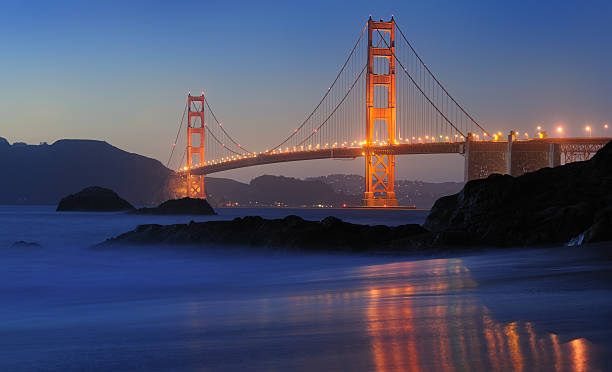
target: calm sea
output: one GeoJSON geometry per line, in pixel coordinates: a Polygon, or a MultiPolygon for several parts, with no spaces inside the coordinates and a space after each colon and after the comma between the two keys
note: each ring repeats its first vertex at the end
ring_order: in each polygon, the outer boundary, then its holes
{"type": "MultiPolygon", "coordinates": [[[[612,265],[593,252],[562,249],[501,250],[449,257],[379,257],[348,255],[275,254],[218,247],[180,248],[129,248],[104,251],[88,249],[92,245],[144,223],[182,223],[207,219],[199,217],[135,216],[116,213],[57,213],[49,206],[0,207],[0,371],[345,371],[604,371],[612,369],[612,265]],[[37,242],[41,247],[9,247],[17,240],[37,242]]],[[[404,211],[251,209],[221,209],[217,220],[249,215],[280,218],[292,213],[314,221],[333,215],[352,222],[371,224],[423,223],[426,211],[404,211]]]]}

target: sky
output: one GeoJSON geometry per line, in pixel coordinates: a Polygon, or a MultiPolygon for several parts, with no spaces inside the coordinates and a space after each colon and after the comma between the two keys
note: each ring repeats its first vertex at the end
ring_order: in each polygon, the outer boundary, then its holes
{"type": "MultiPolygon", "coordinates": [[[[282,139],[313,109],[335,76],[370,14],[375,18],[389,18],[392,14],[424,60],[460,103],[484,126],[507,133],[510,129],[532,132],[538,124],[549,130],[562,124],[567,135],[584,135],[585,124],[593,126],[593,136],[604,135],[603,123],[612,121],[612,2],[606,1],[334,1],[110,1],[2,1],[0,7],[0,137],[33,144],[67,138],[99,139],[125,150],[158,159],[166,163],[188,92],[204,91],[227,130],[250,148],[263,150],[282,139]]],[[[244,181],[263,174],[306,177],[338,173],[363,173],[363,159],[310,161],[253,167],[215,174],[244,181]]],[[[397,158],[397,178],[431,181],[460,181],[463,177],[463,158],[459,155],[405,156],[397,158]]]]}

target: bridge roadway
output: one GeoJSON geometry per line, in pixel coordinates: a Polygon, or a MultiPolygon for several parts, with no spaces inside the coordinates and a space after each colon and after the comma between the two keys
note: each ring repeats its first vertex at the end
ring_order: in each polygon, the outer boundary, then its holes
{"type": "MultiPolygon", "coordinates": [[[[465,154],[465,142],[437,142],[433,143],[401,144],[369,147],[343,147],[294,151],[260,153],[256,155],[246,155],[240,158],[229,160],[190,169],[192,175],[203,175],[246,167],[285,162],[324,159],[352,159],[363,156],[366,152],[370,150],[378,154],[408,155],[425,154],[465,154]]],[[[601,147],[612,139],[607,137],[588,138],[552,138],[520,140],[513,142],[515,144],[540,146],[544,144],[577,145],[590,145],[601,147]]],[[[507,146],[507,141],[476,141],[472,143],[498,147],[507,146]]]]}

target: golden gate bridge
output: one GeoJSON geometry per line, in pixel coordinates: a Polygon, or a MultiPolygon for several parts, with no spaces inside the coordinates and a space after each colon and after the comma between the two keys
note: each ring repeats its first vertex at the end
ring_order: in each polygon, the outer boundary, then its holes
{"type": "Polygon", "coordinates": [[[393,18],[388,21],[375,21],[370,17],[335,78],[314,108],[301,123],[297,123],[283,139],[262,151],[252,151],[235,139],[218,119],[203,92],[198,96],[189,94],[167,165],[171,162],[183,127],[186,123],[187,144],[179,163],[178,171],[187,177],[187,196],[205,198],[204,176],[208,174],[244,167],[283,162],[335,158],[365,158],[365,186],[364,205],[369,207],[396,206],[395,183],[395,155],[452,153],[465,155],[465,180],[484,178],[493,173],[518,175],[548,166],[554,166],[567,162],[587,159],[611,138],[543,138],[519,140],[518,132],[513,131],[504,139],[501,132],[491,134],[466,111],[441,83],[421,58],[393,18]]]}

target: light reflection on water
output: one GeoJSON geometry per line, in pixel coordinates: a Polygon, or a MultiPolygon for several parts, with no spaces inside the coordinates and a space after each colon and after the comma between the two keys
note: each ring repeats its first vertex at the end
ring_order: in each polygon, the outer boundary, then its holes
{"type": "MultiPolygon", "coordinates": [[[[557,335],[537,330],[536,325],[528,321],[498,322],[487,308],[479,302],[478,298],[469,294],[478,285],[461,259],[438,259],[422,261],[394,263],[359,267],[352,274],[352,278],[359,278],[363,286],[345,292],[298,296],[288,298],[292,305],[306,311],[314,305],[325,306],[330,311],[346,305],[362,307],[362,325],[367,336],[372,369],[380,372],[389,371],[564,371],[581,372],[601,370],[595,359],[591,358],[594,346],[584,338],[576,339],[563,343],[557,335]]],[[[304,316],[298,310],[293,316],[304,316]]]]}
{"type": "Polygon", "coordinates": [[[360,271],[367,277],[384,277],[392,273],[397,277],[404,276],[407,284],[375,285],[368,288],[368,303],[365,310],[367,330],[371,338],[371,354],[377,371],[409,370],[414,371],[472,371],[476,370],[519,371],[546,370],[579,372],[598,370],[589,356],[592,345],[586,339],[578,339],[562,344],[556,334],[536,333],[534,323],[519,321],[504,324],[494,321],[488,309],[468,294],[457,296],[452,292],[468,290],[478,285],[471,279],[469,270],[458,259],[420,261],[366,267],[360,271]],[[413,278],[416,265],[423,266],[432,276],[413,278]]]}

